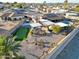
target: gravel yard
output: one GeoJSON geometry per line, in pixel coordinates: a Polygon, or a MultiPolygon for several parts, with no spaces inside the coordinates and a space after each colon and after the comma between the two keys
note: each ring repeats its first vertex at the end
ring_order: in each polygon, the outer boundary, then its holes
{"type": "Polygon", "coordinates": [[[12,29],[17,25],[19,24],[19,21],[15,22],[7,21],[5,22],[0,22],[0,35],[6,33],[12,29]]]}
{"type": "MultiPolygon", "coordinates": [[[[36,39],[37,42],[41,40],[41,39],[45,42],[56,43],[57,43],[66,36],[59,34],[53,34],[50,36],[34,36],[36,37],[32,36],[28,37],[28,41],[25,41],[25,40],[21,43],[22,47],[22,51],[21,51],[24,56],[28,59],[38,59],[43,56],[44,52],[44,51],[48,51],[50,49],[47,47],[42,47],[34,44],[33,41],[34,43],[36,39]]],[[[46,44],[49,45],[48,43],[46,44]]]]}

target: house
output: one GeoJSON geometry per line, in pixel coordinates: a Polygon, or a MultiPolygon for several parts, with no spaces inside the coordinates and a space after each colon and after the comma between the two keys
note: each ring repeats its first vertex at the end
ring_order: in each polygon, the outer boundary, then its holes
{"type": "Polygon", "coordinates": [[[69,21],[64,21],[60,22],[54,23],[54,25],[49,27],[49,30],[55,33],[57,33],[62,32],[63,34],[63,32],[68,33],[70,33],[73,29],[72,24],[73,26],[73,23],[69,21]]]}
{"type": "Polygon", "coordinates": [[[4,13],[4,14],[0,16],[2,20],[11,20],[9,21],[14,20],[20,20],[27,14],[17,14],[13,12],[11,13],[4,13]]]}
{"type": "Polygon", "coordinates": [[[40,19],[39,22],[45,26],[49,26],[54,24],[54,23],[46,19],[40,19]]]}
{"type": "Polygon", "coordinates": [[[60,14],[64,14],[69,10],[60,9],[56,9],[58,10],[52,10],[52,13],[60,14]]]}
{"type": "Polygon", "coordinates": [[[19,14],[25,13],[28,12],[27,10],[19,8],[20,9],[16,8],[11,10],[13,11],[12,12],[19,14]]]}
{"type": "Polygon", "coordinates": [[[13,9],[9,10],[1,15],[0,16],[2,19],[3,20],[21,20],[23,18],[25,18],[23,17],[27,15],[27,14],[25,10],[23,9],[13,9]]]}
{"type": "Polygon", "coordinates": [[[67,12],[65,17],[73,20],[79,20],[79,13],[71,12],[68,13],[67,12]]]}
{"type": "Polygon", "coordinates": [[[0,18],[3,20],[9,20],[9,15],[12,13],[4,13],[0,15],[0,18]]]}
{"type": "Polygon", "coordinates": [[[58,22],[54,24],[57,25],[61,27],[65,27],[72,26],[74,24],[72,22],[68,21],[61,21],[63,22],[58,22]]]}
{"type": "Polygon", "coordinates": [[[1,1],[0,4],[0,9],[4,7],[4,5],[1,1]]]}
{"type": "Polygon", "coordinates": [[[44,19],[47,19],[53,22],[58,22],[63,20],[64,18],[65,17],[52,13],[47,13],[49,14],[45,14],[41,17],[44,19]]]}

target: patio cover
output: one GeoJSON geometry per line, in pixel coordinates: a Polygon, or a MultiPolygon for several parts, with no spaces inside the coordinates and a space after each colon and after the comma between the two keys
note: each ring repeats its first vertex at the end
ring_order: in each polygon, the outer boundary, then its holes
{"type": "Polygon", "coordinates": [[[48,25],[46,26],[53,25],[54,23],[50,21],[45,19],[41,19],[40,22],[44,25],[48,25]]]}
{"type": "Polygon", "coordinates": [[[69,24],[66,24],[62,22],[57,22],[59,23],[55,23],[55,25],[59,25],[61,27],[69,26],[69,24]]]}
{"type": "Polygon", "coordinates": [[[43,26],[39,23],[30,23],[30,26],[33,27],[38,27],[43,26]]]}

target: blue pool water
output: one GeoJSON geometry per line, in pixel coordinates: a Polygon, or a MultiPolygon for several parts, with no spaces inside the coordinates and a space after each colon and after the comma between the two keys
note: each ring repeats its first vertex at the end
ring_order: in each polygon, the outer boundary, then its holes
{"type": "MultiPolygon", "coordinates": [[[[74,38],[73,36],[73,38],[68,44],[60,53],[56,58],[57,59],[79,59],[79,31],[74,38]]],[[[53,59],[52,55],[50,59],[53,59]]]]}

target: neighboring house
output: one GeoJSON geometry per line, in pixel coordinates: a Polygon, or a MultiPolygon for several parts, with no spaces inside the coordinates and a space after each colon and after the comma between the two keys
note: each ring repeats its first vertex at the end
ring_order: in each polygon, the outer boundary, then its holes
{"type": "Polygon", "coordinates": [[[20,19],[24,18],[24,16],[28,15],[26,13],[20,14],[15,13],[10,17],[13,19],[22,20],[20,19]]]}
{"type": "Polygon", "coordinates": [[[4,14],[0,16],[2,19],[3,20],[18,20],[24,17],[25,14],[18,14],[11,12],[13,13],[4,13],[4,14]]]}
{"type": "Polygon", "coordinates": [[[42,15],[42,14],[38,12],[34,12],[29,10],[21,9],[12,9],[4,13],[0,16],[2,19],[3,20],[20,20],[24,18],[26,18],[24,19],[28,18],[32,21],[35,22],[37,21],[33,19],[35,19],[42,15]]]}
{"type": "Polygon", "coordinates": [[[23,18],[25,18],[23,17],[27,15],[27,13],[25,13],[26,11],[22,9],[13,9],[11,10],[10,10],[4,13],[0,16],[2,19],[3,20],[21,20],[23,18]]]}
{"type": "Polygon", "coordinates": [[[77,13],[66,13],[66,16],[64,17],[75,20],[79,20],[79,14],[77,13]]]}
{"type": "Polygon", "coordinates": [[[66,34],[67,35],[69,33],[73,30],[73,26],[72,28],[73,23],[69,21],[64,21],[60,22],[54,23],[54,25],[49,27],[49,30],[51,30],[55,33],[63,32],[62,33],[62,34],[66,34]]]}
{"type": "Polygon", "coordinates": [[[64,21],[60,22],[54,24],[57,25],[61,27],[65,27],[72,26],[74,24],[72,22],[68,21],[64,21]]]}
{"type": "Polygon", "coordinates": [[[19,14],[25,13],[28,12],[24,9],[20,9],[16,8],[11,10],[13,11],[12,12],[19,14]]]}
{"type": "Polygon", "coordinates": [[[4,5],[1,1],[0,4],[0,9],[4,7],[4,5]]]}
{"type": "Polygon", "coordinates": [[[69,10],[60,9],[56,9],[58,10],[52,10],[52,13],[60,14],[64,14],[69,10]]]}
{"type": "Polygon", "coordinates": [[[2,13],[4,14],[0,15],[0,18],[3,20],[8,20],[8,18],[11,13],[2,13]]]}
{"type": "Polygon", "coordinates": [[[41,17],[44,19],[47,19],[53,22],[58,22],[63,20],[65,18],[63,16],[52,13],[48,13],[50,14],[45,14],[41,17]]]}

